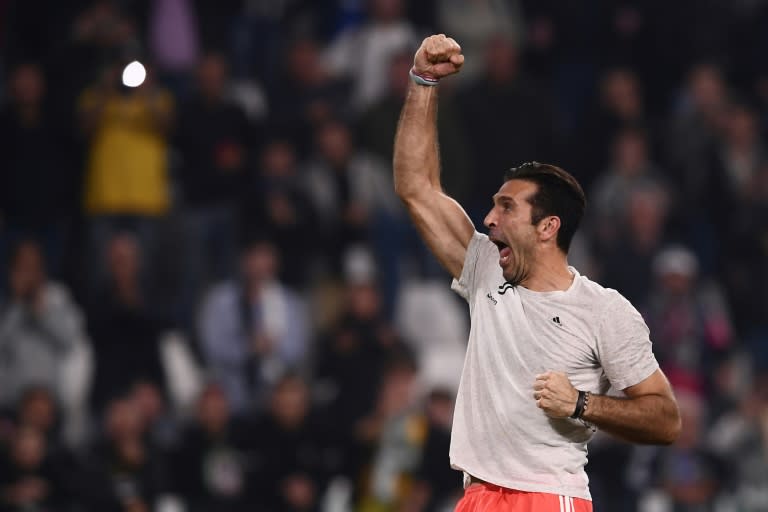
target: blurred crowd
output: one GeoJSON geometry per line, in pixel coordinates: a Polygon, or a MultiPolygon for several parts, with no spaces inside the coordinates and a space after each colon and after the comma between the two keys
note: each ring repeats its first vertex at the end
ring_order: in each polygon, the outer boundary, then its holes
{"type": "Polygon", "coordinates": [[[463,204],[479,228],[505,169],[533,160],[558,164],[578,177],[589,198],[588,213],[569,259],[585,275],[624,294],[645,315],[656,355],[676,390],[686,428],[671,447],[632,447],[599,434],[590,446],[589,472],[596,512],[754,512],[768,510],[768,71],[768,2],[597,0],[323,0],[0,0],[0,512],[88,511],[125,512],[311,511],[412,512],[450,510],[461,491],[461,475],[448,467],[450,420],[469,325],[465,305],[449,291],[450,279],[420,243],[392,189],[392,143],[414,53],[423,36],[444,31],[459,41],[467,60],[463,71],[440,86],[439,129],[444,189],[463,204]],[[147,78],[138,88],[123,85],[123,68],[135,59],[147,66],[147,78]]]}

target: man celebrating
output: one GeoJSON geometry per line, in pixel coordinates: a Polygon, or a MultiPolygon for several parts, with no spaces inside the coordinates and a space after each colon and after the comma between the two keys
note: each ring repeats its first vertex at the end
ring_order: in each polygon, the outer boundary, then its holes
{"type": "Polygon", "coordinates": [[[452,286],[469,304],[471,316],[470,337],[455,410],[450,451],[451,466],[464,472],[465,494],[456,509],[460,512],[487,510],[585,512],[593,510],[586,476],[587,446],[595,427],[630,442],[662,444],[673,443],[682,428],[673,392],[652,354],[648,328],[638,312],[621,294],[592,282],[567,264],[568,247],[583,215],[586,200],[580,185],[570,174],[553,165],[529,163],[508,171],[484,222],[490,233],[479,234],[461,207],[441,190],[436,125],[438,81],[459,71],[464,61],[459,44],[442,34],[426,38],[415,55],[409,90],[399,123],[394,150],[394,177],[396,191],[407,207],[415,225],[436,257],[455,279],[452,286]],[[624,391],[620,397],[606,396],[610,387],[624,391]]]}

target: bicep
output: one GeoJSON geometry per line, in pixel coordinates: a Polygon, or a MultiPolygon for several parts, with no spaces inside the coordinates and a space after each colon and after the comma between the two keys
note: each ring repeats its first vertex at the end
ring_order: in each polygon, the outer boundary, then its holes
{"type": "Polygon", "coordinates": [[[422,238],[440,263],[454,278],[458,278],[461,274],[467,249],[475,230],[474,226],[466,213],[458,203],[440,190],[430,189],[405,202],[410,215],[422,238]]]}
{"type": "Polygon", "coordinates": [[[627,397],[632,398],[649,395],[656,395],[665,397],[670,399],[674,399],[672,388],[667,378],[664,374],[661,369],[657,369],[648,377],[636,384],[628,387],[623,390],[627,397]]]}

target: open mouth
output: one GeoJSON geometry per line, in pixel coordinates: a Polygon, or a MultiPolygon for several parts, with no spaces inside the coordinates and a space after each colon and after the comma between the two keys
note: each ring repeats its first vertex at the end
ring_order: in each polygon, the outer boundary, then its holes
{"type": "Polygon", "coordinates": [[[499,259],[499,264],[504,267],[510,261],[511,255],[511,248],[505,243],[498,240],[493,240],[493,242],[497,247],[499,251],[500,258],[499,259]]]}

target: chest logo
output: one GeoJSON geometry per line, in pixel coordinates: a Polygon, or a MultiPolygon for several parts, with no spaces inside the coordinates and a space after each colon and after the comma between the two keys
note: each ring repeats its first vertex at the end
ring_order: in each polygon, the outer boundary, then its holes
{"type": "Polygon", "coordinates": [[[559,316],[556,316],[552,318],[552,321],[559,326],[562,326],[559,316]]]}
{"type": "Polygon", "coordinates": [[[490,292],[485,296],[495,305],[497,305],[498,300],[494,298],[490,292]]]}

